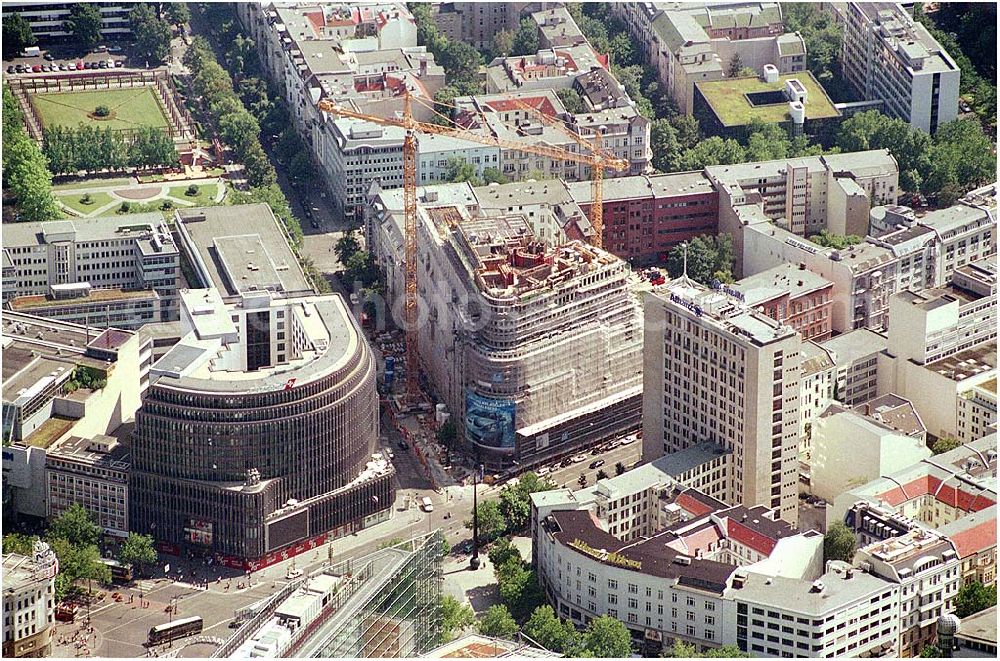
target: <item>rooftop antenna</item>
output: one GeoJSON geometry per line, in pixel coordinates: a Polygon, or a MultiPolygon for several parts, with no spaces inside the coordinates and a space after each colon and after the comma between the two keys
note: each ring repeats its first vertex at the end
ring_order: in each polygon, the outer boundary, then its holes
{"type": "Polygon", "coordinates": [[[683,251],[683,278],[688,279],[687,266],[688,244],[685,242],[681,244],[683,251]]]}

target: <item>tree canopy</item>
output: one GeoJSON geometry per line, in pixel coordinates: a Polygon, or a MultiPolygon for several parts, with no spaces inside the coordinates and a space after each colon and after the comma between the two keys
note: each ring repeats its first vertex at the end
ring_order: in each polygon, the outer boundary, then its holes
{"type": "Polygon", "coordinates": [[[166,59],[170,51],[171,32],[169,22],[157,16],[151,5],[138,2],[128,15],[138,54],[147,61],[155,63],[161,63],[166,59]]]}
{"type": "Polygon", "coordinates": [[[962,445],[961,441],[951,436],[946,435],[939,438],[935,441],[931,449],[934,454],[943,454],[959,447],[962,445]]]}
{"type": "Polygon", "coordinates": [[[51,189],[52,175],[48,168],[46,159],[36,143],[28,136],[23,123],[23,115],[7,84],[3,86],[2,141],[2,163],[3,185],[14,198],[17,218],[22,221],[42,221],[58,218],[60,214],[51,189]]]}
{"type": "Polygon", "coordinates": [[[119,550],[118,557],[119,562],[133,566],[141,576],[144,568],[157,562],[158,556],[151,536],[132,532],[128,536],[119,550]]]}
{"type": "Polygon", "coordinates": [[[2,21],[2,52],[4,60],[18,56],[24,49],[37,43],[37,39],[33,35],[29,22],[19,13],[13,13],[2,21]]]}
{"type": "MultiPolygon", "coordinates": [[[[507,523],[502,513],[498,501],[479,502],[475,514],[478,524],[478,532],[480,537],[481,543],[487,544],[500,537],[507,530],[507,523]]],[[[472,529],[472,518],[464,522],[467,529],[472,529]]]]}
{"type": "Polygon", "coordinates": [[[857,542],[854,534],[842,521],[835,521],[828,529],[824,536],[824,561],[834,560],[838,560],[846,562],[851,562],[853,558],[857,542]]]}
{"type": "Polygon", "coordinates": [[[530,497],[532,493],[554,489],[556,485],[549,480],[539,478],[535,473],[529,471],[520,476],[517,481],[505,485],[500,493],[500,510],[507,524],[506,532],[515,533],[526,529],[530,515],[531,506],[530,497]]]}
{"type": "Polygon", "coordinates": [[[71,544],[79,546],[90,545],[97,545],[102,535],[101,528],[96,524],[92,515],[80,503],[73,503],[70,507],[54,518],[47,532],[47,538],[51,539],[60,538],[67,540],[71,544]]]}
{"type": "Polygon", "coordinates": [[[75,41],[83,48],[89,50],[100,44],[101,36],[102,18],[98,5],[91,3],[74,3],[71,8],[69,17],[64,23],[64,29],[73,35],[75,41]]]}
{"type": "Polygon", "coordinates": [[[527,17],[521,20],[517,31],[513,34],[510,53],[515,56],[524,55],[534,55],[539,49],[539,37],[537,25],[532,18],[527,17]]]}
{"type": "MultiPolygon", "coordinates": [[[[694,238],[687,242],[687,273],[690,278],[708,287],[716,280],[723,283],[733,282],[732,272],[735,256],[731,236],[724,234],[716,236],[705,234],[694,238]]],[[[680,245],[670,250],[667,259],[667,269],[672,278],[680,277],[684,271],[684,250],[680,245]]]]}
{"type": "Polygon", "coordinates": [[[501,604],[497,604],[490,607],[480,619],[478,624],[479,632],[484,635],[502,638],[512,638],[518,633],[519,629],[518,625],[505,605],[501,604]]]}
{"type": "Polygon", "coordinates": [[[604,615],[591,620],[585,634],[585,642],[588,656],[599,658],[628,658],[631,654],[631,636],[623,621],[604,615]]]}
{"type": "Polygon", "coordinates": [[[959,618],[963,618],[986,609],[997,604],[997,592],[996,583],[985,586],[977,580],[961,587],[955,597],[955,613],[959,618]]]}
{"type": "Polygon", "coordinates": [[[469,605],[461,602],[451,595],[444,595],[441,600],[442,628],[441,633],[442,643],[452,640],[459,635],[462,631],[476,622],[475,613],[469,605]]]}
{"type": "Polygon", "coordinates": [[[857,114],[842,123],[837,135],[836,144],[843,151],[857,151],[873,149],[888,149],[897,161],[900,173],[900,186],[910,192],[923,193],[929,197],[935,197],[941,206],[948,206],[968,191],[996,180],[996,163],[992,143],[977,123],[965,120],[958,120],[942,125],[933,137],[901,120],[889,118],[876,110],[857,114]]]}
{"type": "Polygon", "coordinates": [[[862,242],[865,238],[855,235],[840,235],[832,233],[823,228],[820,232],[809,237],[810,241],[824,247],[828,247],[836,249],[843,249],[849,246],[858,244],[862,242]]]}

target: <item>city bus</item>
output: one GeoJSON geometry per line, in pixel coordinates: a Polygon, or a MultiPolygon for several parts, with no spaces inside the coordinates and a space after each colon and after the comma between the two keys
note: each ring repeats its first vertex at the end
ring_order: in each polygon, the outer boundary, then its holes
{"type": "Polygon", "coordinates": [[[203,629],[203,618],[196,616],[177,620],[166,624],[158,625],[150,628],[148,636],[148,645],[151,646],[166,643],[181,638],[201,633],[203,629]]]}
{"type": "Polygon", "coordinates": [[[127,583],[131,582],[133,578],[133,574],[131,565],[123,564],[116,560],[112,559],[102,559],[101,562],[109,568],[113,582],[118,583],[127,583]]]}

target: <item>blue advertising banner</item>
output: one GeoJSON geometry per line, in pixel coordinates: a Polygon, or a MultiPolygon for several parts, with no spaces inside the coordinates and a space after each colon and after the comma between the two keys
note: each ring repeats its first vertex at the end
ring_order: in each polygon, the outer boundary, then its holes
{"type": "Polygon", "coordinates": [[[490,447],[505,448],[513,448],[515,444],[515,413],[516,405],[514,401],[489,398],[467,391],[466,396],[465,427],[466,438],[477,444],[490,447]]]}

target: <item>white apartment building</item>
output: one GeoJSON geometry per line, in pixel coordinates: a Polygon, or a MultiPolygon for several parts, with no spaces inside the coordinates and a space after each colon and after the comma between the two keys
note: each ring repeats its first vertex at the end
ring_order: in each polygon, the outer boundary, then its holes
{"type": "Polygon", "coordinates": [[[418,185],[425,185],[446,182],[450,160],[455,159],[473,166],[477,177],[481,180],[485,169],[492,168],[499,170],[501,166],[501,150],[497,147],[443,135],[431,134],[418,136],[418,185]]]}
{"type": "Polygon", "coordinates": [[[903,535],[882,541],[878,541],[858,550],[855,560],[858,566],[883,577],[899,586],[899,611],[898,616],[899,638],[898,654],[903,657],[917,656],[922,648],[936,637],[936,620],[943,614],[953,611],[955,597],[961,584],[961,563],[953,544],[942,535],[918,526],[903,535]]]}
{"type": "Polygon", "coordinates": [[[316,133],[316,146],[319,157],[318,162],[331,186],[332,200],[337,213],[341,213],[347,218],[355,218],[361,215],[369,187],[376,180],[382,188],[398,188],[403,186],[403,142],[406,132],[400,128],[341,118],[325,117],[316,133]]]}
{"type": "Polygon", "coordinates": [[[929,133],[934,133],[940,125],[954,120],[957,115],[961,72],[954,60],[930,34],[924,26],[914,20],[900,4],[887,2],[852,2],[838,10],[842,14],[843,40],[840,61],[844,77],[864,100],[880,100],[887,115],[902,119],[929,133]]]}
{"type": "Polygon", "coordinates": [[[598,68],[609,69],[607,56],[598,54],[587,42],[573,46],[544,49],[540,50],[534,55],[498,57],[486,65],[486,93],[492,94],[510,91],[539,91],[564,89],[574,87],[576,77],[598,68]]]}
{"type": "Polygon", "coordinates": [[[836,404],[829,407],[814,423],[812,429],[812,454],[810,464],[810,492],[828,502],[847,489],[899,470],[930,457],[932,453],[926,446],[923,437],[911,437],[874,418],[855,410],[849,410],[836,404]]]}
{"type": "MultiPolygon", "coordinates": [[[[974,401],[963,396],[974,388],[995,378],[997,325],[996,320],[996,289],[990,277],[990,263],[982,263],[982,270],[968,267],[955,277],[951,286],[918,292],[903,292],[891,300],[887,347],[878,357],[878,388],[880,393],[894,392],[913,401],[931,433],[967,437],[974,426],[970,417],[965,418],[965,427],[959,429],[959,409],[969,416],[974,401]]],[[[987,427],[984,417],[977,411],[975,428],[987,427]]],[[[977,402],[988,403],[980,397],[977,402]]]]}
{"type": "Polygon", "coordinates": [[[742,253],[743,227],[747,222],[740,210],[746,206],[759,206],[761,215],[795,235],[805,237],[825,229],[835,234],[867,235],[871,205],[894,204],[898,195],[898,165],[887,149],[731,165],[709,166],[704,170],[719,193],[719,230],[732,234],[737,258],[736,270],[739,277],[754,274],[744,266],[742,253]]]}
{"type": "MultiPolygon", "coordinates": [[[[135,313],[124,320],[130,325],[177,319],[177,290],[180,273],[179,254],[169,230],[158,213],[151,213],[30,223],[13,223],[4,229],[5,278],[10,287],[5,286],[3,294],[5,303],[22,296],[67,299],[89,293],[88,303],[101,297],[109,315],[111,304],[119,308],[115,312],[135,313]],[[142,297],[124,293],[116,294],[115,290],[151,292],[159,297],[159,316],[149,320],[150,309],[125,303],[142,297]]],[[[93,325],[106,325],[107,316],[83,314],[93,325]]],[[[28,305],[37,298],[21,302],[28,305]]]]}
{"type": "MultiPolygon", "coordinates": [[[[605,169],[605,177],[610,178],[644,174],[651,170],[650,122],[630,106],[572,115],[567,113],[556,95],[549,90],[542,93],[520,93],[491,101],[483,101],[476,97],[456,98],[456,106],[477,113],[485,121],[469,127],[474,130],[505,141],[509,144],[520,143],[551,146],[575,153],[582,149],[566,132],[547,125],[531,114],[514,106],[513,97],[519,101],[541,106],[541,110],[557,121],[565,121],[565,128],[589,139],[600,130],[602,149],[616,157],[629,162],[629,167],[621,171],[605,169]]],[[[500,151],[502,171],[509,179],[521,180],[533,177],[539,172],[544,179],[554,178],[569,181],[589,181],[591,177],[590,165],[573,160],[558,160],[514,148],[504,148],[500,151]]]]}
{"type": "Polygon", "coordinates": [[[51,632],[54,621],[55,593],[55,577],[58,572],[58,561],[54,553],[44,541],[35,541],[32,556],[9,554],[3,555],[3,658],[45,657],[51,653],[51,632]]]}
{"type": "Polygon", "coordinates": [[[947,284],[966,266],[983,260],[996,253],[996,207],[995,184],[971,192],[950,207],[918,216],[906,207],[872,209],[872,230],[879,238],[868,239],[876,244],[889,248],[899,259],[899,290],[911,289],[915,291],[947,284]],[[892,229],[881,224],[877,228],[874,218],[884,213],[886,217],[895,217],[892,229]]]}
{"type": "MultiPolygon", "coordinates": [[[[96,439],[101,435],[112,434],[134,415],[149,384],[149,371],[152,360],[152,339],[143,334],[116,329],[100,331],[73,324],[10,311],[3,315],[3,363],[7,373],[3,386],[3,481],[6,497],[10,498],[15,511],[35,517],[50,516],[48,480],[46,473],[47,454],[68,438],[96,439]],[[83,369],[107,381],[101,389],[67,387],[83,369]]],[[[90,509],[97,516],[102,514],[101,507],[111,507],[99,497],[96,509],[90,509]]],[[[126,522],[120,518],[114,522],[121,534],[128,530],[126,522]]],[[[97,477],[108,477],[106,467],[100,467],[97,477]]]]}
{"type": "Polygon", "coordinates": [[[725,594],[736,604],[736,637],[738,648],[755,656],[828,658],[892,656],[897,648],[897,627],[900,587],[885,578],[853,568],[845,563],[830,562],[826,572],[812,581],[746,570],[735,573],[725,594]]]}
{"type": "Polygon", "coordinates": [[[47,518],[53,519],[74,504],[81,504],[90,514],[106,535],[125,539],[128,535],[128,474],[131,464],[128,446],[120,442],[118,437],[127,434],[132,425],[128,422],[111,435],[95,434],[92,439],[72,436],[48,449],[46,461],[47,503],[47,518]]]}
{"type": "Polygon", "coordinates": [[[565,489],[532,494],[533,562],[546,595],[560,616],[582,626],[595,617],[606,615],[621,620],[650,657],[679,640],[703,650],[734,643],[734,608],[732,602],[722,598],[731,575],[739,567],[785,555],[794,548],[796,557],[787,557],[787,565],[797,572],[821,563],[821,536],[814,532],[800,534],[765,508],[729,507],[697,490],[680,487],[646,465],[615,478],[598,481],[597,485],[573,492],[565,489]],[[623,533],[615,531],[616,514],[653,522],[623,533]],[[655,521],[658,512],[665,510],[671,517],[655,521]],[[617,497],[608,502],[608,492],[617,497]]]}
{"type": "Polygon", "coordinates": [[[831,322],[834,333],[843,333],[862,328],[881,330],[888,324],[888,306],[890,297],[897,292],[897,274],[898,258],[887,248],[867,242],[849,246],[842,250],[821,247],[769,222],[758,215],[737,231],[742,236],[743,274],[747,276],[787,263],[805,264],[806,268],[833,282],[833,301],[831,322]]]}
{"type": "Polygon", "coordinates": [[[997,422],[997,408],[996,377],[970,388],[958,394],[957,424],[957,438],[964,443],[979,439],[996,430],[997,422]]]}
{"type": "MultiPolygon", "coordinates": [[[[67,20],[70,16],[74,3],[60,2],[27,2],[15,0],[11,2],[4,2],[2,20],[5,21],[17,13],[27,20],[31,28],[33,36],[43,45],[50,42],[71,40],[72,36],[65,26],[67,20]]],[[[101,24],[100,33],[102,38],[114,40],[125,38],[131,34],[131,25],[128,14],[137,3],[131,2],[96,3],[101,15],[101,24]]]]}
{"type": "Polygon", "coordinates": [[[799,454],[800,460],[808,463],[812,448],[812,437],[816,420],[826,410],[833,399],[837,381],[837,368],[830,351],[811,341],[803,341],[801,345],[800,396],[800,431],[799,454]]]}
{"type": "Polygon", "coordinates": [[[758,312],[746,309],[738,300],[696,284],[685,276],[657,289],[645,299],[643,394],[643,457],[646,462],[701,441],[710,441],[730,449],[734,455],[732,502],[747,506],[762,505],[779,511],[781,518],[794,525],[797,521],[798,451],[800,436],[800,337],[795,331],[758,312]]]}
{"type": "Polygon", "coordinates": [[[821,343],[833,359],[837,369],[836,380],[832,398],[849,406],[856,406],[875,398],[877,394],[878,355],[886,348],[887,342],[886,336],[866,328],[862,328],[841,334],[821,343]]]}

